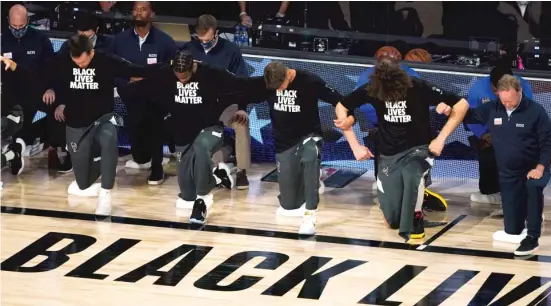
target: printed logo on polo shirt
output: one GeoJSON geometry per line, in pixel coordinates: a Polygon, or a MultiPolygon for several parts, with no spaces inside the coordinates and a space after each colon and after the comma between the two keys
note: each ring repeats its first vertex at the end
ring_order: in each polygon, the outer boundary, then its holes
{"type": "Polygon", "coordinates": [[[388,100],[385,104],[387,110],[387,114],[384,114],[384,120],[388,122],[399,123],[407,123],[411,122],[411,116],[407,114],[406,110],[407,108],[406,101],[388,102],[388,100]]]}
{"type": "Polygon", "coordinates": [[[524,128],[524,124],[520,123],[516,123],[516,127],[523,128],[524,128]]]}
{"type": "Polygon", "coordinates": [[[282,90],[284,91],[277,90],[276,93],[277,97],[277,101],[274,105],[274,109],[278,111],[295,113],[300,112],[300,105],[296,105],[297,94],[297,90],[282,90]]]}
{"type": "Polygon", "coordinates": [[[483,97],[481,100],[483,104],[486,103],[490,102],[491,99],[487,97],[483,97]]]}
{"type": "Polygon", "coordinates": [[[98,90],[100,85],[94,81],[95,73],[95,68],[73,68],[73,72],[74,80],[70,82],[70,88],[73,89],[98,90]]]}
{"type": "Polygon", "coordinates": [[[197,91],[199,90],[198,82],[192,82],[184,84],[178,81],[177,86],[178,93],[175,97],[175,102],[183,104],[202,104],[202,97],[197,95],[197,91]]]}
{"type": "Polygon", "coordinates": [[[28,50],[27,53],[27,55],[35,55],[36,54],[35,50],[28,50]]]}

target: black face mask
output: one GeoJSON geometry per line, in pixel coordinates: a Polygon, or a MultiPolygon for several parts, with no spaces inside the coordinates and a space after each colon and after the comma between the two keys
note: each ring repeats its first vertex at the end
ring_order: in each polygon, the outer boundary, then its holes
{"type": "Polygon", "coordinates": [[[136,27],[144,27],[148,25],[149,21],[133,19],[132,22],[132,24],[136,27]]]}

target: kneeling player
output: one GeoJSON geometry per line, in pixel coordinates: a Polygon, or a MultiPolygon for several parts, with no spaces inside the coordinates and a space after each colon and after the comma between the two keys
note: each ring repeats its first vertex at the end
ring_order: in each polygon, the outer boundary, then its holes
{"type": "MultiPolygon", "coordinates": [[[[425,234],[422,207],[426,176],[432,166],[434,155],[439,156],[447,138],[462,121],[468,109],[467,101],[416,78],[410,78],[395,59],[385,58],[378,62],[369,82],[365,87],[359,88],[344,99],[343,103],[336,107],[337,120],[345,120],[349,111],[365,103],[371,103],[376,111],[379,124],[379,173],[377,180],[379,202],[387,225],[394,229],[399,228],[399,234],[406,240],[423,238],[425,234]],[[452,107],[450,118],[435,139],[431,141],[430,119],[428,106],[435,106],[442,102],[452,107]]],[[[357,160],[363,160],[373,157],[370,151],[359,143],[352,129],[343,130],[357,160]]]]}
{"type": "Polygon", "coordinates": [[[221,162],[213,171],[212,155],[222,147],[223,141],[224,125],[219,120],[221,112],[229,105],[234,103],[229,95],[234,92],[242,92],[249,79],[237,77],[229,72],[212,67],[196,61],[190,52],[185,50],[176,52],[170,66],[164,67],[158,77],[143,81],[135,86],[140,86],[140,93],[162,104],[162,108],[170,113],[169,124],[179,157],[178,178],[180,193],[176,203],[177,208],[192,208],[190,222],[200,224],[206,223],[208,211],[213,203],[212,189],[217,185],[221,185],[229,189],[233,188],[234,182],[228,166],[221,162]]]}
{"type": "Polygon", "coordinates": [[[322,135],[318,104],[319,99],[335,106],[342,99],[341,95],[329,86],[319,77],[305,70],[299,69],[291,69],[279,62],[272,62],[265,67],[263,80],[256,78],[250,78],[255,82],[259,83],[240,100],[260,102],[268,101],[272,126],[274,134],[279,190],[280,188],[278,215],[304,217],[298,234],[309,235],[314,235],[316,231],[316,213],[319,202],[319,195],[323,189],[323,185],[320,180],[320,168],[322,147],[322,135]]]}
{"type": "MultiPolygon", "coordinates": [[[[72,195],[83,196],[99,196],[95,214],[104,216],[111,214],[111,191],[114,186],[118,156],[117,130],[114,125],[114,107],[113,98],[114,78],[119,77],[146,77],[151,76],[159,69],[159,65],[151,65],[144,67],[136,66],[122,60],[99,52],[95,52],[92,41],[86,36],[75,35],[68,40],[69,54],[62,55],[46,65],[44,75],[54,79],[60,84],[60,90],[66,94],[66,102],[64,112],[66,120],[66,145],[71,157],[73,164],[76,181],[70,184],[67,192],[72,195]],[[94,184],[101,174],[101,190],[98,184],[94,184]]],[[[11,60],[3,59],[8,66],[19,67],[11,60]]]]}

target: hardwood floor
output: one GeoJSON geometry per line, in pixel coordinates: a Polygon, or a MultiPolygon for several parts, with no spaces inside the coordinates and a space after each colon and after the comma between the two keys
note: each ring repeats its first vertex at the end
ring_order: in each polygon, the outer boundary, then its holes
{"type": "MultiPolygon", "coordinates": [[[[417,245],[406,244],[395,232],[384,227],[381,213],[371,196],[372,180],[368,175],[341,189],[327,189],[321,200],[318,215],[318,235],[303,239],[296,234],[301,219],[276,217],[278,184],[260,182],[260,178],[273,169],[273,165],[255,165],[249,172],[250,187],[248,191],[218,190],[214,192],[215,204],[206,226],[200,227],[188,224],[190,211],[174,208],[178,190],[176,177],[172,176],[161,186],[146,186],[147,171],[125,170],[121,159],[113,197],[113,218],[97,221],[93,215],[96,199],[80,199],[67,195],[67,187],[74,178],[72,174],[60,175],[46,171],[43,158],[30,158],[28,169],[19,178],[3,173],[1,241],[2,273],[2,305],[172,305],[183,301],[214,305],[282,305],[341,305],[364,304],[381,305],[393,301],[403,305],[489,305],[551,305],[551,224],[546,222],[537,256],[519,260],[512,255],[515,245],[493,243],[491,234],[502,228],[502,221],[488,217],[498,206],[469,203],[467,196],[474,189],[450,184],[434,184],[434,188],[449,200],[449,210],[444,213],[429,213],[426,219],[451,221],[449,226],[426,229],[427,237],[417,245]]],[[[169,165],[166,172],[175,176],[174,165],[169,165]]],[[[551,219],[551,207],[547,205],[545,214],[551,219]]]]}

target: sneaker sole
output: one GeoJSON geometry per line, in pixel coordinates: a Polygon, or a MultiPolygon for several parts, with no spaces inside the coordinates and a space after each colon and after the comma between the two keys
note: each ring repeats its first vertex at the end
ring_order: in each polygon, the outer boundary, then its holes
{"type": "Polygon", "coordinates": [[[206,220],[200,220],[193,218],[191,218],[189,219],[190,223],[195,224],[199,224],[204,225],[206,222],[206,220]]]}
{"type": "Polygon", "coordinates": [[[530,255],[537,251],[539,248],[539,246],[533,249],[533,250],[521,252],[517,251],[514,252],[515,257],[516,256],[525,256],[530,255]]]}
{"type": "Polygon", "coordinates": [[[236,186],[236,189],[239,190],[244,190],[249,189],[249,186],[236,186]]]}
{"type": "Polygon", "coordinates": [[[73,172],[73,169],[68,170],[64,171],[58,170],[58,173],[63,174],[65,174],[73,172]]]}
{"type": "Polygon", "coordinates": [[[148,185],[157,186],[163,184],[165,181],[165,179],[158,181],[149,181],[148,179],[148,185]]]}
{"type": "Polygon", "coordinates": [[[23,154],[24,149],[26,145],[24,141],[20,138],[18,138],[17,140],[16,138],[16,143],[20,144],[22,147],[22,151],[20,152],[21,160],[21,167],[16,175],[20,175],[24,169],[25,167],[25,160],[23,154]]]}
{"type": "Polygon", "coordinates": [[[421,233],[423,234],[410,234],[410,239],[421,239],[425,237],[425,233],[421,233]]]}

